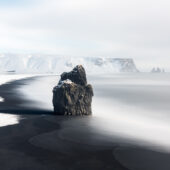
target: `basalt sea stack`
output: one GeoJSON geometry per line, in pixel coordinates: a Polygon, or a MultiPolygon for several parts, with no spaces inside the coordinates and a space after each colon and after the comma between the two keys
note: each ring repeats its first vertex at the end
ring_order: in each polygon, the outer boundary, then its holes
{"type": "Polygon", "coordinates": [[[65,72],[61,74],[61,78],[58,84],[53,90],[53,102],[54,110],[55,114],[60,115],[91,115],[92,113],[91,107],[93,92],[92,86],[89,84],[87,84],[86,74],[85,70],[82,65],[78,65],[70,72],[65,72]]]}

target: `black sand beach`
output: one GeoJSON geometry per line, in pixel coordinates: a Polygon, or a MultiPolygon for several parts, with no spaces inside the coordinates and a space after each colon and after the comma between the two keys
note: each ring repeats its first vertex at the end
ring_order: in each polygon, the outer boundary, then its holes
{"type": "Polygon", "coordinates": [[[3,127],[0,127],[0,169],[3,170],[75,170],[149,170],[170,170],[170,154],[166,154],[149,150],[132,145],[124,146],[119,144],[118,140],[112,141],[106,139],[106,136],[96,133],[88,126],[88,122],[94,117],[66,117],[53,115],[52,110],[39,109],[32,107],[32,101],[27,99],[22,95],[18,93],[17,89],[38,80],[40,78],[38,77],[14,81],[0,86],[0,94],[6,101],[0,103],[0,113],[16,114],[20,116],[19,124],[11,125],[3,127]]]}
{"type": "MultiPolygon", "coordinates": [[[[29,83],[36,80],[38,78],[30,78],[23,80],[19,80],[0,86],[0,92],[1,96],[5,99],[5,102],[0,103],[0,112],[4,113],[17,114],[20,116],[20,120],[18,124],[2,127],[0,129],[0,169],[3,170],[49,170],[63,169],[70,170],[88,170],[100,170],[109,169],[123,170],[127,169],[115,160],[112,151],[115,147],[111,147],[101,146],[96,144],[90,145],[87,144],[91,137],[90,129],[86,128],[83,124],[77,126],[73,124],[71,129],[70,125],[63,127],[61,122],[67,121],[71,121],[78,118],[65,117],[53,115],[53,112],[49,110],[34,109],[29,107],[31,101],[24,99],[22,95],[18,94],[16,89],[29,83]],[[63,129],[65,134],[69,133],[69,136],[75,136],[79,138],[83,138],[84,143],[77,141],[70,140],[64,139],[60,133],[63,129]],[[81,136],[81,130],[86,132],[82,134],[87,136],[81,136]],[[75,126],[80,132],[74,131],[75,126]],[[27,107],[24,105],[27,104],[27,107]]],[[[87,118],[82,117],[86,122],[91,117],[87,118]]]]}

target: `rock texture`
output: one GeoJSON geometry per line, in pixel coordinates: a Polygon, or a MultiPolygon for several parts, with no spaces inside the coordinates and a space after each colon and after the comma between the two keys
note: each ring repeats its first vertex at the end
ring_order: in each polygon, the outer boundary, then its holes
{"type": "Polygon", "coordinates": [[[70,72],[64,72],[61,76],[61,78],[58,84],[53,90],[53,100],[54,112],[58,115],[91,115],[92,113],[91,106],[93,93],[93,89],[91,85],[87,83],[86,74],[85,70],[82,65],[78,65],[70,72]]]}
{"type": "Polygon", "coordinates": [[[71,72],[64,72],[61,76],[61,80],[59,81],[63,81],[68,79],[75,83],[83,86],[87,85],[87,82],[85,70],[82,65],[80,65],[76,66],[71,72]]]}

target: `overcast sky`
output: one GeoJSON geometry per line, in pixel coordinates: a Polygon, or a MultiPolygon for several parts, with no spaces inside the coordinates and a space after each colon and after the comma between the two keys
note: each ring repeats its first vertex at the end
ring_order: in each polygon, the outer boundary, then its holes
{"type": "Polygon", "coordinates": [[[148,68],[157,65],[168,67],[170,68],[170,1],[166,0],[0,0],[0,52],[21,53],[43,53],[74,56],[98,56],[125,57],[134,58],[138,66],[148,68]]]}

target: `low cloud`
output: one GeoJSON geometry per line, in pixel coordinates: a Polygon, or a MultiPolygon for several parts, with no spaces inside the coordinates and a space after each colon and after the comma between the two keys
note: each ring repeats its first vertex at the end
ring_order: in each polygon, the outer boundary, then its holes
{"type": "Polygon", "coordinates": [[[168,68],[170,64],[169,58],[170,52],[170,40],[169,35],[170,25],[169,18],[170,20],[169,2],[165,0],[145,0],[141,1],[129,0],[120,0],[118,1],[106,0],[37,0],[35,1],[31,1],[21,5],[0,5],[0,35],[1,39],[0,44],[0,50],[8,52],[21,51],[43,53],[83,56],[101,56],[124,57],[133,57],[139,66],[149,68],[153,66],[158,65],[168,68]]]}

